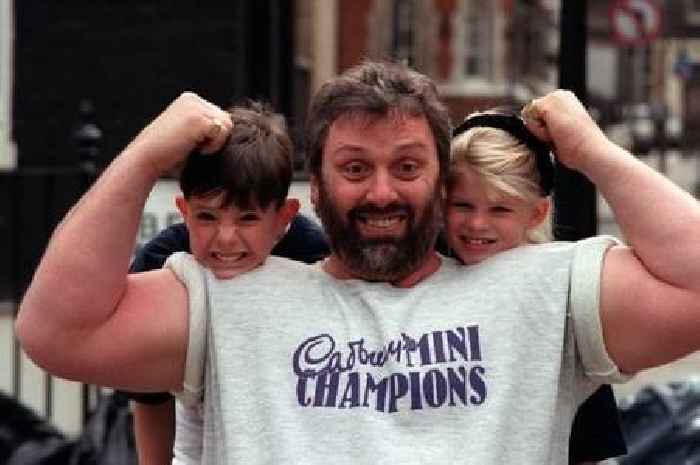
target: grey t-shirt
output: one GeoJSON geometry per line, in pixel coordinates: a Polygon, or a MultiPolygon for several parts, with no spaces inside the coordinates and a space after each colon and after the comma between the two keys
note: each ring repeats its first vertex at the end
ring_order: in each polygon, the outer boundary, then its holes
{"type": "Polygon", "coordinates": [[[197,397],[198,349],[204,354],[204,432],[203,463],[405,464],[434,462],[477,464],[566,464],[570,428],[576,408],[600,383],[623,379],[605,351],[598,314],[600,273],[604,253],[613,242],[603,237],[576,243],[558,243],[522,247],[498,255],[477,266],[463,267],[444,257],[438,271],[410,289],[399,289],[385,283],[333,279],[319,268],[272,257],[261,267],[234,280],[219,281],[187,254],[174,255],[167,264],[189,288],[191,321],[186,390],[197,397]],[[206,343],[202,342],[202,327],[206,327],[206,343]]]}

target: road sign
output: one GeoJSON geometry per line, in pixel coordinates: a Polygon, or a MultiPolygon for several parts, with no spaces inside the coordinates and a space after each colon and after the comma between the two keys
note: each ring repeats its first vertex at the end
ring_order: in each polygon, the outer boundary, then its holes
{"type": "Polygon", "coordinates": [[[661,32],[662,26],[662,11],[658,4],[653,0],[617,0],[612,3],[609,14],[613,36],[618,43],[623,46],[639,46],[646,45],[658,37],[661,32]]]}

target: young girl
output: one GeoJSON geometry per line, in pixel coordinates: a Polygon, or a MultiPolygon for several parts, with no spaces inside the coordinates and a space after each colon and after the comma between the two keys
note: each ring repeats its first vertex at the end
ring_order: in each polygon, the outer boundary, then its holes
{"type": "Polygon", "coordinates": [[[482,261],[496,253],[524,244],[545,242],[552,239],[550,215],[550,196],[553,178],[553,169],[548,147],[533,136],[519,117],[502,112],[491,111],[471,115],[455,130],[452,144],[450,174],[448,185],[448,201],[446,215],[446,235],[449,246],[455,255],[465,264],[471,265],[482,261]]]}
{"type": "MultiPolygon", "coordinates": [[[[455,129],[451,149],[451,160],[446,217],[445,233],[449,249],[465,266],[479,263],[499,252],[526,244],[542,243],[552,240],[551,204],[554,170],[549,147],[530,133],[521,118],[513,113],[497,110],[471,114],[455,129]]],[[[627,453],[620,428],[616,404],[611,388],[607,385],[602,387],[580,406],[572,430],[570,445],[570,464],[590,463],[627,453]]]]}

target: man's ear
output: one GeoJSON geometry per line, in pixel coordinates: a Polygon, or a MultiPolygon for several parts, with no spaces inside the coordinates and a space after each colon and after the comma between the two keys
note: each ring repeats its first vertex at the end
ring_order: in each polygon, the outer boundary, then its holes
{"type": "Polygon", "coordinates": [[[311,203],[316,211],[318,206],[319,188],[319,180],[317,176],[311,174],[310,179],[310,199],[311,203]]]}
{"type": "Polygon", "coordinates": [[[176,206],[183,218],[183,220],[187,218],[188,209],[189,207],[188,203],[184,197],[185,196],[179,195],[178,195],[175,200],[176,206]]]}
{"type": "Polygon", "coordinates": [[[550,209],[551,203],[549,197],[544,197],[538,200],[533,211],[533,215],[530,222],[529,227],[534,228],[540,225],[547,217],[550,209]]]}

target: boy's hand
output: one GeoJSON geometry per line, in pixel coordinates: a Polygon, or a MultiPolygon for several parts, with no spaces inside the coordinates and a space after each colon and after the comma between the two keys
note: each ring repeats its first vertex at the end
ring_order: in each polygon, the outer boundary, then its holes
{"type": "Polygon", "coordinates": [[[528,127],[538,138],[552,143],[557,159],[567,167],[585,172],[585,167],[596,154],[603,153],[611,143],[578,99],[572,92],[563,90],[556,90],[543,97],[534,99],[523,108],[522,115],[528,127]]]}
{"type": "Polygon", "coordinates": [[[164,174],[183,164],[186,158],[194,149],[199,149],[203,153],[213,153],[220,149],[228,138],[233,125],[229,113],[191,92],[185,92],[175,100],[138,135],[134,141],[130,144],[130,148],[139,153],[138,157],[144,157],[144,161],[153,168],[157,176],[164,174]]]}

